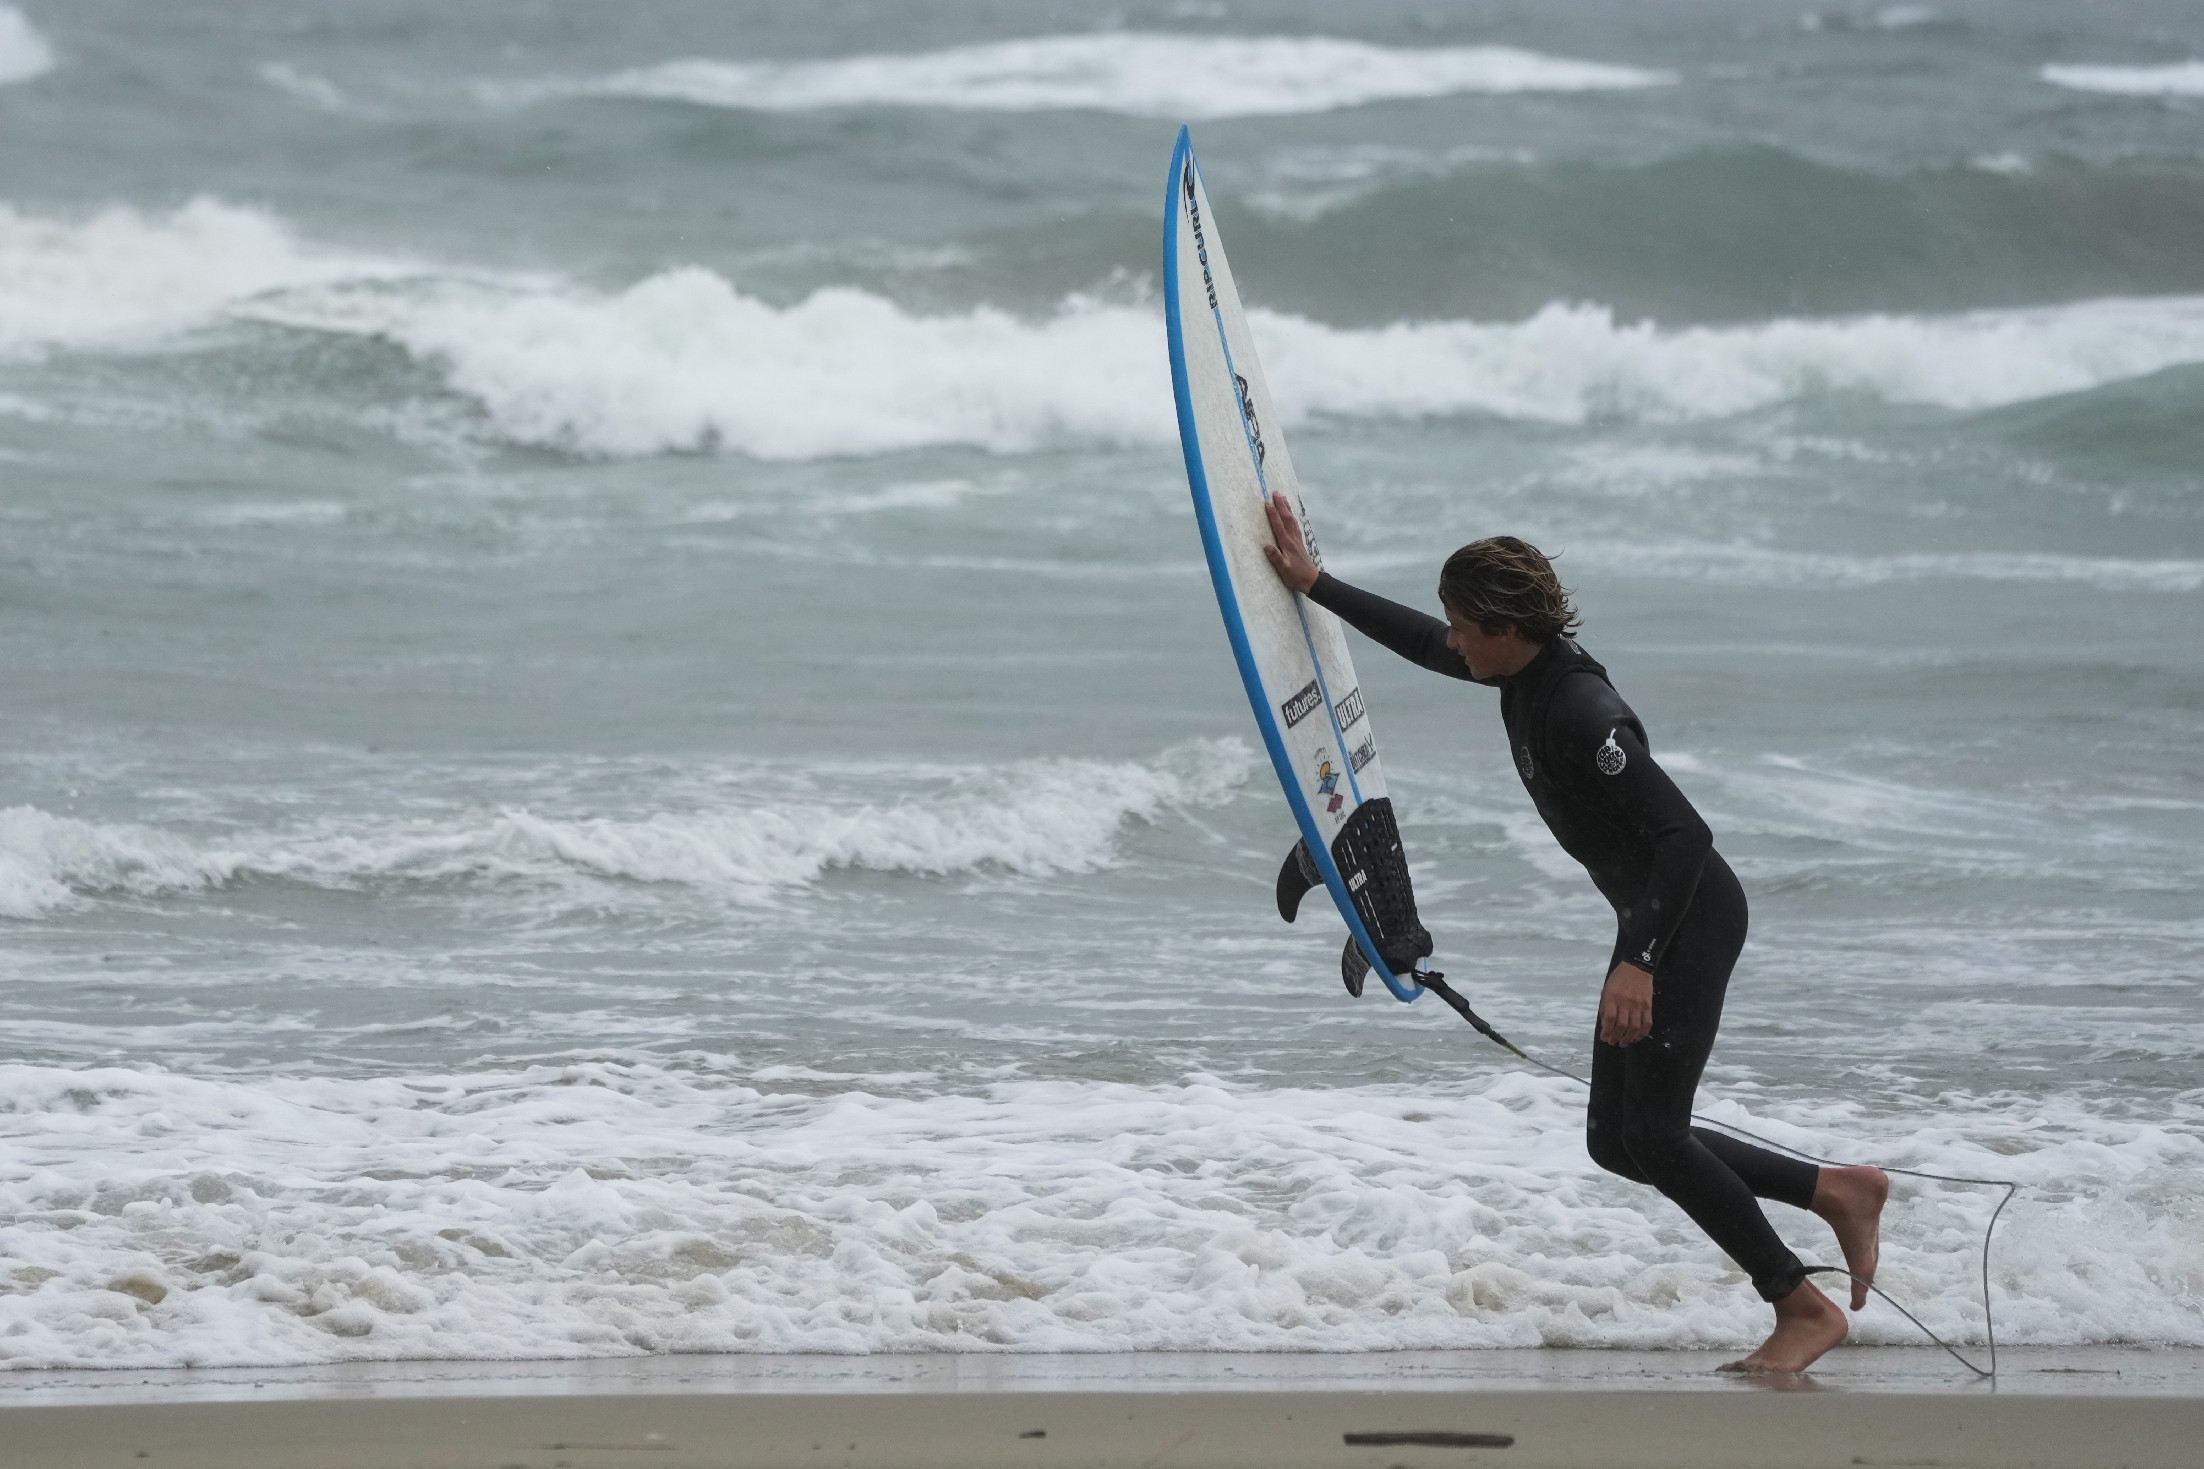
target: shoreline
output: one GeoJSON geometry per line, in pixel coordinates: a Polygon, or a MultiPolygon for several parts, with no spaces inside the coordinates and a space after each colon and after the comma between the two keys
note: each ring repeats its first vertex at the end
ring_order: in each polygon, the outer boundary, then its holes
{"type": "Polygon", "coordinates": [[[2022,1347],[2004,1351],[1998,1383],[1973,1378],[1935,1349],[1874,1347],[1833,1352],[1825,1370],[1793,1379],[1738,1378],[1712,1370],[1732,1353],[1539,1349],[1488,1352],[1250,1355],[1200,1353],[890,1357],[662,1357],[561,1362],[399,1362],[300,1368],[71,1369],[0,1374],[0,1424],[8,1431],[8,1463],[32,1469],[241,1469],[609,1469],[765,1469],[824,1464],[905,1469],[1070,1466],[1414,1469],[1479,1464],[1716,1469],[1913,1464],[2155,1469],[2191,1464],[2204,1433],[2204,1348],[2022,1347]]]}
{"type": "MultiPolygon", "coordinates": [[[[1126,1352],[1122,1353],[694,1354],[520,1360],[430,1359],[278,1366],[0,1369],[0,1409],[77,1405],[453,1397],[760,1395],[845,1395],[1230,1392],[1533,1393],[1633,1392],[1730,1393],[1777,1390],[1782,1380],[1720,1373],[1742,1349],[1694,1351],[1590,1348],[1525,1348],[1349,1353],[1126,1352]]],[[[2005,1346],[1995,1388],[1933,1346],[1839,1347],[1799,1381],[1816,1392],[2204,1397],[2204,1346],[2005,1346]]]]}

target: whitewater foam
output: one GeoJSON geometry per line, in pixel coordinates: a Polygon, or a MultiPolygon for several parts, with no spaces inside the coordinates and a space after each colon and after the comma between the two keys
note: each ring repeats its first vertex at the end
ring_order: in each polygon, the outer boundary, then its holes
{"type": "Polygon", "coordinates": [[[1610,543],[1589,539],[1571,545],[1571,554],[1615,577],[1642,576],[1722,585],[1851,588],[1920,581],[1977,581],[2081,584],[2117,592],[2187,593],[2204,589],[2204,560],[2125,558],[2025,552],[1923,552],[1880,555],[1802,551],[1747,544],[1655,542],[1610,543]]]}
{"type": "Polygon", "coordinates": [[[763,110],[888,106],[997,111],[1090,110],[1180,120],[1317,113],[1376,102],[1469,93],[1578,92],[1642,88],[1673,83],[1671,73],[1551,56],[1501,45],[1407,50],[1330,37],[1231,36],[1106,33],[1002,41],[923,52],[793,61],[676,60],[582,83],[489,89],[490,96],[590,95],[678,100],[710,106],[763,110]]]}
{"type": "MultiPolygon", "coordinates": [[[[1736,1269],[1659,1196],[1598,1173],[1581,1151],[1581,1096],[1571,1083],[1507,1073],[1458,1090],[1256,1090],[1195,1076],[1176,1086],[1014,1081],[962,1096],[773,1095],[765,1079],[591,1061],[454,1076],[191,1078],[151,1070],[0,1067],[0,1120],[16,1162],[0,1180],[0,1207],[14,1222],[0,1267],[0,1359],[12,1366],[295,1363],[416,1357],[559,1357],[665,1351],[1208,1350],[1741,1345],[1764,1329],[1764,1309],[1736,1269]]],[[[1889,1160],[2057,1185],[2007,1215],[1995,1279],[2002,1338],[2012,1342],[2204,1341],[2198,1239],[2181,1223],[2204,1152],[2196,1137],[2033,1107],[1945,1110],[1949,1120],[1864,1124],[1846,1110],[1758,1119],[1731,1101],[1718,1114],[1816,1149],[1869,1147],[1889,1160]]],[[[1901,1183],[1886,1223],[1883,1281],[1940,1333],[1979,1340],[1973,1255],[1991,1202],[1984,1192],[1901,1183]]],[[[1805,1214],[1780,1210],[1780,1224],[1810,1259],[1827,1254],[1827,1234],[1805,1214]]],[[[1861,1342],[1915,1340],[1895,1314],[1871,1309],[1854,1327],[1861,1342]]]]}
{"type": "Polygon", "coordinates": [[[226,880],[232,870],[224,858],[202,854],[186,839],[141,825],[94,823],[19,806],[0,810],[0,917],[31,918],[68,902],[75,892],[91,891],[146,893],[197,887],[226,880]]]}
{"type": "MultiPolygon", "coordinates": [[[[384,334],[442,369],[452,387],[481,403],[494,434],[518,443],[610,456],[723,449],[767,459],[804,459],[960,444],[1013,453],[1059,443],[1168,444],[1174,431],[1155,313],[1078,296],[1036,321],[984,306],[961,314],[919,315],[871,292],[835,287],[783,308],[749,297],[714,272],[690,268],[658,274],[615,296],[563,291],[422,296],[298,293],[258,314],[294,326],[384,334]]],[[[1515,323],[1446,321],[1348,329],[1260,308],[1249,314],[1280,409],[1291,424],[1319,417],[1439,417],[1469,414],[1555,423],[1707,420],[1834,394],[1970,411],[2077,391],[2204,359],[2204,298],[2179,297],[1922,317],[1883,316],[1676,329],[1619,320],[1606,307],[1556,304],[1515,323]]]]}
{"type": "Polygon", "coordinates": [[[1253,756],[1239,740],[1179,745],[1149,763],[1035,759],[992,768],[934,768],[842,773],[898,788],[889,800],[852,798],[834,771],[753,772],[756,787],[825,785],[809,795],[767,795],[736,805],[625,817],[543,814],[523,809],[461,811],[423,817],[328,817],[294,828],[198,838],[139,825],[94,823],[22,806],[0,812],[0,915],[30,918],[81,897],[149,896],[258,879],[279,879],[338,889],[381,883],[523,882],[567,890],[599,902],[605,883],[672,884],[755,903],[841,868],[932,875],[991,869],[1030,875],[1096,870],[1113,862],[1123,828],[1174,809],[1227,800],[1253,769],[1253,756]]]}
{"type": "Polygon", "coordinates": [[[12,6],[0,5],[0,86],[32,79],[53,69],[56,59],[51,46],[22,13],[12,6]]]}
{"type": "Polygon", "coordinates": [[[2204,59],[2158,66],[2091,65],[2057,64],[2044,66],[2040,74],[2046,82],[2069,89],[2105,94],[2135,96],[2204,96],[2204,59]]]}

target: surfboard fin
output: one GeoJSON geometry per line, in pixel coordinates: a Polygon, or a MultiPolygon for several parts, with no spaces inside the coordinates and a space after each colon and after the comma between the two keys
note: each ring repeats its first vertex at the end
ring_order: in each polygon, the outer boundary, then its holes
{"type": "Polygon", "coordinates": [[[1303,896],[1321,882],[1304,838],[1288,854],[1278,874],[1276,885],[1276,901],[1281,917],[1290,924],[1296,920],[1298,907],[1303,896]]]}
{"type": "Polygon", "coordinates": [[[1372,966],[1353,936],[1349,934],[1341,958],[1342,979],[1348,992],[1352,997],[1360,998],[1363,992],[1365,981],[1372,966]]]}

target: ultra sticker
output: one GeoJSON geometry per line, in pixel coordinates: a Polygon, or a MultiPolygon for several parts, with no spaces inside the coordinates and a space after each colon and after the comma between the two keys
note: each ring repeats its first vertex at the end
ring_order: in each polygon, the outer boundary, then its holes
{"type": "Polygon", "coordinates": [[[1336,704],[1336,711],[1340,727],[1343,730],[1352,726],[1364,718],[1365,710],[1358,685],[1336,704]]]}

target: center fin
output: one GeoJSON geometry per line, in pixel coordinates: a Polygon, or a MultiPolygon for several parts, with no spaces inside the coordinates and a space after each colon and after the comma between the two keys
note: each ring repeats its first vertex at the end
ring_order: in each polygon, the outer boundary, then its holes
{"type": "Polygon", "coordinates": [[[1359,999],[1363,992],[1366,978],[1371,969],[1371,964],[1354,937],[1350,934],[1341,955],[1341,968],[1342,978],[1349,995],[1359,999]]]}

